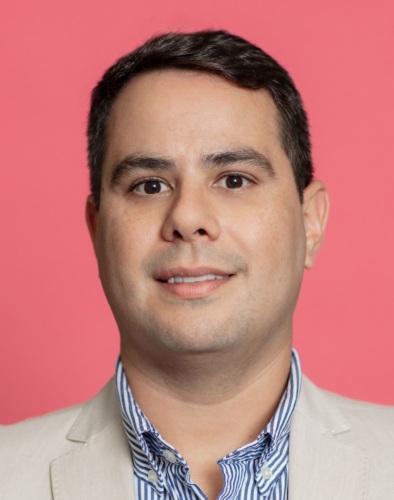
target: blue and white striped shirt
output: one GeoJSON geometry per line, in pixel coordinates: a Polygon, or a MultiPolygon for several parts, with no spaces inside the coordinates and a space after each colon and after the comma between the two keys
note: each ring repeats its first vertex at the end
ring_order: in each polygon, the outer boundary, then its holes
{"type": "MultiPolygon", "coordinates": [[[[267,500],[287,500],[288,480],[288,462],[290,421],[299,396],[301,381],[301,369],[297,352],[293,350],[289,381],[278,407],[271,420],[255,441],[230,453],[218,461],[223,475],[223,488],[217,500],[255,500],[263,498],[267,500]]],[[[198,485],[192,482],[188,464],[175,448],[165,441],[146,417],[132,395],[120,358],[118,359],[116,371],[116,380],[124,427],[129,441],[132,453],[136,494],[138,499],[151,500],[168,500],[172,499],[183,500],[206,500],[206,497],[198,485]]]]}

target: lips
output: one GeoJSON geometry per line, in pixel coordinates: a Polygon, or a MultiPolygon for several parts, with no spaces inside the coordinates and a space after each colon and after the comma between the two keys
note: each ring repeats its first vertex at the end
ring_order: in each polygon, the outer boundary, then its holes
{"type": "Polygon", "coordinates": [[[179,267],[174,267],[164,270],[158,271],[155,277],[156,280],[173,284],[176,283],[191,283],[204,281],[208,281],[228,278],[234,274],[226,270],[209,267],[197,267],[193,268],[179,267]]]}
{"type": "Polygon", "coordinates": [[[183,299],[188,299],[201,298],[210,294],[227,283],[234,275],[226,270],[215,269],[206,267],[190,268],[180,268],[178,267],[165,270],[158,273],[156,279],[164,289],[172,295],[176,296],[183,299]]]}

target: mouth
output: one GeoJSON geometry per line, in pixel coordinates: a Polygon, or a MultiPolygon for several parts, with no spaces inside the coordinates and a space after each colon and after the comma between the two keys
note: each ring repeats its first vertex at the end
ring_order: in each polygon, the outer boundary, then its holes
{"type": "Polygon", "coordinates": [[[160,272],[156,279],[165,290],[178,297],[184,299],[202,298],[209,295],[230,281],[234,274],[229,272],[210,268],[196,268],[192,269],[180,268],[175,268],[160,272]]]}

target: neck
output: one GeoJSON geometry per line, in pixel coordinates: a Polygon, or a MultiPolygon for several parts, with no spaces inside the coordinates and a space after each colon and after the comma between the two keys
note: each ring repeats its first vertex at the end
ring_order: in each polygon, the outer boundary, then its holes
{"type": "Polygon", "coordinates": [[[251,354],[240,363],[235,361],[235,356],[214,353],[193,355],[182,358],[165,356],[148,365],[142,363],[135,353],[122,351],[122,361],[128,381],[137,402],[148,418],[163,436],[167,440],[173,444],[177,441],[183,441],[191,427],[200,442],[202,436],[206,435],[208,440],[219,429],[223,429],[223,415],[234,415],[228,422],[229,426],[238,427],[239,418],[242,418],[244,435],[240,440],[256,437],[270,420],[279,402],[287,383],[291,360],[291,340],[289,340],[271,353],[251,354]],[[185,421],[185,429],[178,424],[185,421]],[[195,430],[201,427],[201,433],[195,430]],[[133,361],[138,358],[138,364],[133,361]]]}
{"type": "Polygon", "coordinates": [[[216,498],[222,486],[222,477],[217,461],[232,451],[255,440],[271,419],[279,403],[287,384],[291,361],[291,338],[274,349],[251,353],[240,362],[233,353],[191,355],[182,359],[178,356],[163,356],[148,364],[143,364],[137,354],[125,349],[121,350],[122,361],[129,384],[136,400],[147,417],[164,439],[177,449],[189,464],[193,480],[200,486],[209,498],[216,498]]]}

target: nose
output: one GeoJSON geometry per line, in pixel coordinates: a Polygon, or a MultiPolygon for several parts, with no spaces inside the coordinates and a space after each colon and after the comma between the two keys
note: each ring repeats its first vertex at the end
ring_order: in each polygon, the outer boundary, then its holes
{"type": "Polygon", "coordinates": [[[218,214],[210,197],[201,189],[187,188],[182,188],[174,198],[168,212],[162,228],[163,238],[167,241],[181,241],[190,242],[203,240],[212,241],[216,240],[219,236],[220,232],[220,227],[218,218],[218,214]]]}

